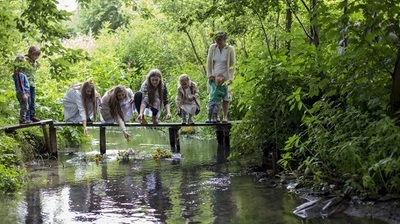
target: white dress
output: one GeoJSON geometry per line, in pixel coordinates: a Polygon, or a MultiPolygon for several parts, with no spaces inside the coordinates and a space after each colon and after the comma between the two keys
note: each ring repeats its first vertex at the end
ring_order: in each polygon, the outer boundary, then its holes
{"type": "MultiPolygon", "coordinates": [[[[81,91],[80,89],[76,89],[76,87],[71,87],[64,96],[63,98],[64,116],[66,121],[68,122],[79,123],[87,119],[86,115],[82,101],[81,91]]],[[[94,113],[92,100],[91,102],[91,100],[87,102],[87,107],[89,111],[89,114],[90,118],[93,118],[93,113],[94,113]]],[[[100,101],[100,99],[98,99],[98,101],[97,105],[99,105],[100,101]]],[[[100,109],[97,106],[96,110],[100,109]]]]}
{"type": "Polygon", "coordinates": [[[188,96],[191,96],[192,94],[190,87],[186,87],[188,88],[184,89],[184,95],[182,104],[181,108],[189,114],[194,115],[196,111],[197,107],[196,102],[197,101],[193,100],[192,101],[188,99],[188,96]]]}

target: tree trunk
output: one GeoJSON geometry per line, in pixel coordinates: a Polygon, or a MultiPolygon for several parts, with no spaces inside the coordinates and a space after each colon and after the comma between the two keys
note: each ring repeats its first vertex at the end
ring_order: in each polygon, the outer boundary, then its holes
{"type": "MultiPolygon", "coordinates": [[[[291,32],[292,23],[293,23],[292,13],[290,7],[290,5],[287,1],[286,16],[286,32],[289,33],[291,32]]],[[[286,56],[288,56],[288,58],[290,54],[291,42],[289,39],[285,44],[287,49],[286,56]]],[[[287,0],[290,1],[292,0],[287,0]]]]}
{"type": "Polygon", "coordinates": [[[398,117],[398,115],[400,107],[400,47],[398,47],[398,52],[396,61],[394,71],[392,75],[392,83],[390,97],[390,112],[392,117],[398,117]]]}
{"type": "Polygon", "coordinates": [[[316,47],[319,46],[320,41],[319,38],[319,30],[318,21],[318,17],[316,7],[317,9],[317,0],[312,0],[311,3],[312,3],[311,8],[311,24],[316,24],[311,26],[311,34],[313,38],[313,43],[316,47]]]}
{"type": "Polygon", "coordinates": [[[192,48],[197,60],[198,60],[199,64],[202,65],[204,73],[205,74],[207,74],[206,69],[206,68],[202,62],[201,58],[197,52],[195,45],[191,36],[190,37],[190,33],[189,33],[186,28],[184,31],[186,34],[189,40],[192,47],[192,48]]]}

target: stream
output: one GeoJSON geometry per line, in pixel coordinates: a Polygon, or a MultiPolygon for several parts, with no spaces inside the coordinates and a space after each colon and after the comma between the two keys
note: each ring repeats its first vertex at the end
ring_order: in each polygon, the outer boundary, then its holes
{"type": "Polygon", "coordinates": [[[241,168],[227,162],[228,149],[218,146],[216,140],[200,140],[194,135],[190,136],[180,135],[180,153],[172,153],[170,158],[154,158],[155,152],[169,152],[170,148],[167,131],[160,129],[137,128],[127,129],[131,134],[132,142],[126,142],[118,128],[108,128],[107,133],[107,152],[105,157],[97,157],[99,146],[98,129],[91,129],[92,140],[78,148],[69,148],[59,149],[59,160],[43,159],[28,165],[29,181],[28,187],[14,195],[0,199],[0,224],[30,223],[102,223],[106,224],[121,223],[212,223],[264,224],[269,223],[275,224],[284,223],[364,223],[375,224],[387,222],[366,217],[349,216],[343,213],[328,219],[317,218],[305,219],[292,213],[297,207],[306,201],[282,187],[273,187],[268,183],[259,181],[254,174],[244,174],[241,168]],[[124,159],[121,154],[129,152],[128,159],[124,159]]]}

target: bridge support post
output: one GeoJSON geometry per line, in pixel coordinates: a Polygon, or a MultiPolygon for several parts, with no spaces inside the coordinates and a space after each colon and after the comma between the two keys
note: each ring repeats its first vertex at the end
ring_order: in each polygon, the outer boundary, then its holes
{"type": "Polygon", "coordinates": [[[219,145],[221,145],[225,146],[229,148],[230,146],[230,133],[231,125],[227,125],[229,126],[216,126],[216,131],[217,141],[219,145]]]}
{"type": "Polygon", "coordinates": [[[49,155],[58,158],[57,148],[57,144],[56,129],[54,125],[53,124],[49,124],[49,132],[50,142],[49,155]]]}
{"type": "Polygon", "coordinates": [[[41,126],[45,142],[46,148],[47,148],[47,152],[50,153],[51,151],[51,145],[48,132],[47,133],[47,128],[45,124],[42,124],[41,126]]]}
{"type": "Polygon", "coordinates": [[[180,127],[170,127],[169,130],[169,135],[171,150],[174,152],[180,153],[180,148],[179,131],[180,127]]]}
{"type": "Polygon", "coordinates": [[[102,154],[102,155],[106,153],[106,128],[105,126],[101,126],[100,129],[100,154],[102,154]]]}
{"type": "Polygon", "coordinates": [[[230,154],[230,148],[222,145],[218,145],[217,152],[217,164],[222,164],[227,162],[228,161],[227,159],[230,154]]]}

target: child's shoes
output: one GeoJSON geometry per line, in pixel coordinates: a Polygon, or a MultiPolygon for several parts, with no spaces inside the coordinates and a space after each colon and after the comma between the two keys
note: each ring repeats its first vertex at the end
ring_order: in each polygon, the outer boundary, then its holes
{"type": "Polygon", "coordinates": [[[152,119],[153,126],[154,125],[158,125],[159,124],[159,120],[158,120],[157,116],[153,116],[152,119]]]}
{"type": "Polygon", "coordinates": [[[142,125],[147,125],[148,124],[146,120],[143,118],[142,119],[138,119],[138,122],[142,125]]]}
{"type": "Polygon", "coordinates": [[[20,120],[19,123],[22,124],[31,124],[32,122],[33,121],[29,120],[25,119],[27,120],[20,120]]]}
{"type": "Polygon", "coordinates": [[[30,120],[33,122],[38,122],[41,120],[39,118],[35,117],[30,117],[30,120]]]}

